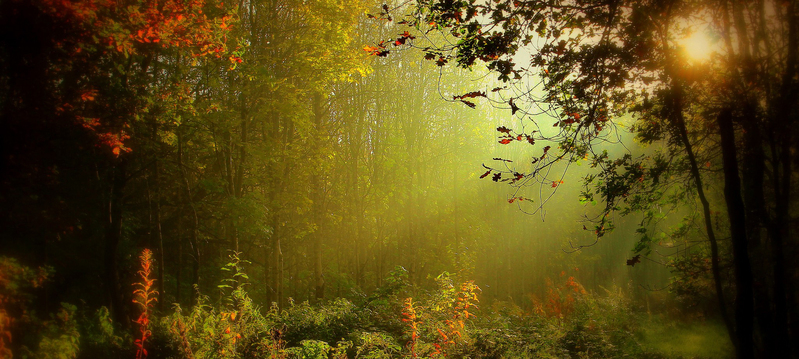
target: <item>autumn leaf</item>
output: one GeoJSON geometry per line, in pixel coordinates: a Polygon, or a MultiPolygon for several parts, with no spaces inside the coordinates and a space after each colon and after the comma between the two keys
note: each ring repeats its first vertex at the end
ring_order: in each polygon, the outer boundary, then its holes
{"type": "Polygon", "coordinates": [[[467,94],[457,96],[453,96],[453,100],[461,100],[465,98],[466,98],[487,97],[485,92],[477,91],[472,91],[474,92],[465,93],[467,94]]]}
{"type": "Polygon", "coordinates": [[[476,105],[472,102],[464,100],[460,100],[460,101],[468,106],[473,109],[476,108],[476,105]]]}
{"type": "Polygon", "coordinates": [[[486,171],[482,176],[481,174],[480,179],[484,178],[490,174],[491,172],[491,170],[486,171]]]}
{"type": "Polygon", "coordinates": [[[81,100],[84,101],[93,101],[97,95],[99,91],[95,90],[90,90],[83,92],[81,95],[81,100]]]}
{"type": "Polygon", "coordinates": [[[407,31],[405,31],[401,34],[400,35],[401,37],[406,38],[412,40],[416,38],[416,37],[412,35],[407,31]]]}
{"type": "Polygon", "coordinates": [[[512,97],[509,101],[509,104],[511,108],[512,114],[513,116],[519,109],[519,107],[514,104],[513,99],[512,97]]]}
{"type": "Polygon", "coordinates": [[[497,128],[497,131],[503,133],[509,134],[511,131],[511,130],[503,126],[501,126],[497,128]]]}
{"type": "Polygon", "coordinates": [[[505,139],[501,139],[503,140],[497,141],[501,144],[508,144],[513,141],[512,140],[507,138],[505,139]]]}
{"type": "Polygon", "coordinates": [[[633,266],[634,268],[634,265],[641,262],[640,259],[641,254],[635,256],[630,259],[626,260],[626,264],[629,266],[633,266]]]}

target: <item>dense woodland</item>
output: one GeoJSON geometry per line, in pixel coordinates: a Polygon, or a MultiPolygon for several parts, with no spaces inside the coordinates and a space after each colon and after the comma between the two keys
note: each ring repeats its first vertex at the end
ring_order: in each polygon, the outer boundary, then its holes
{"type": "Polygon", "coordinates": [[[0,358],[423,358],[798,358],[799,312],[797,253],[797,194],[799,91],[799,5],[796,1],[424,0],[391,3],[354,0],[7,0],[0,2],[0,358]]]}

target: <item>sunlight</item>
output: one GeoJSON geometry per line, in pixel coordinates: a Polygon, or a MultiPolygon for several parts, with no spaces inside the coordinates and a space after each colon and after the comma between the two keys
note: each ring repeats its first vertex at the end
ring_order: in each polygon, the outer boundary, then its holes
{"type": "Polygon", "coordinates": [[[709,59],[714,51],[714,40],[704,31],[694,31],[692,34],[680,41],[680,44],[689,60],[696,62],[703,62],[709,59]]]}

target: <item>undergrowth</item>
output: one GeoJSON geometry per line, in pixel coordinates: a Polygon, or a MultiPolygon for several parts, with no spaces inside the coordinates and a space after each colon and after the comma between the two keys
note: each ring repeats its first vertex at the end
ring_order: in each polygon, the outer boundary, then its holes
{"type": "MultiPolygon", "coordinates": [[[[14,357],[27,358],[184,358],[188,359],[289,358],[305,359],[382,358],[664,358],[689,354],[648,346],[659,332],[634,311],[625,291],[615,287],[598,294],[586,291],[575,278],[564,275],[546,282],[546,296],[542,299],[533,298],[532,306],[526,310],[509,302],[480,303],[480,287],[469,281],[461,281],[446,272],[435,279],[436,287],[429,290],[411,286],[403,269],[393,271],[383,286],[367,296],[354,300],[339,298],[315,305],[291,302],[286,307],[260,307],[248,295],[249,278],[242,270],[244,262],[234,252],[224,269],[228,275],[219,286],[223,299],[213,302],[202,294],[190,309],[175,305],[166,313],[154,312],[154,280],[149,277],[155,263],[146,250],[140,258],[141,268],[134,295],[140,314],[132,329],[126,330],[110,319],[109,310],[102,308],[92,314],[66,304],[48,320],[28,320],[35,333],[23,339],[25,344],[10,348],[11,328],[20,324],[9,320],[6,314],[24,300],[24,295],[6,289],[0,293],[0,352],[7,357],[15,348],[14,357]],[[651,326],[643,329],[638,322],[651,326]]],[[[13,280],[31,282],[32,275],[13,280]]],[[[19,266],[6,260],[5,267],[19,266]]]]}

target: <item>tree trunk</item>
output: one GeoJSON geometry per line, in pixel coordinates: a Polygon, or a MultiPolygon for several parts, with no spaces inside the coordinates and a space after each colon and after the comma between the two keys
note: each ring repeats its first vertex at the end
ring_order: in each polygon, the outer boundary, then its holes
{"type": "MultiPolygon", "coordinates": [[[[155,191],[155,199],[153,209],[153,221],[151,231],[151,241],[150,246],[157,246],[156,253],[157,278],[156,285],[156,289],[158,292],[158,309],[164,310],[166,290],[164,284],[164,268],[165,264],[164,257],[164,251],[162,230],[161,221],[161,194],[160,171],[160,165],[158,159],[159,154],[156,146],[156,152],[152,155],[155,159],[153,163],[152,174],[153,172],[153,184],[155,191]]],[[[152,129],[152,140],[157,146],[158,142],[158,123],[153,120],[152,129]]]]}
{"type": "Polygon", "coordinates": [[[731,111],[726,109],[721,112],[717,118],[721,137],[721,146],[723,159],[724,181],[724,194],[728,213],[733,251],[736,285],[735,319],[736,323],[737,359],[754,358],[754,322],[753,283],[751,266],[749,258],[746,222],[746,211],[741,194],[740,182],[733,124],[731,111]]]}
{"type": "Polygon", "coordinates": [[[157,278],[156,287],[158,291],[158,308],[163,310],[164,306],[166,291],[164,284],[164,268],[165,264],[164,257],[164,250],[161,220],[161,207],[160,184],[159,179],[160,173],[158,159],[153,164],[154,168],[153,172],[154,176],[155,194],[153,234],[155,236],[153,245],[157,245],[157,278]]]}
{"type": "MultiPolygon", "coordinates": [[[[312,192],[313,218],[316,228],[312,235],[313,246],[312,251],[314,286],[314,297],[316,301],[320,301],[324,299],[324,285],[322,247],[325,209],[324,200],[324,189],[321,182],[319,169],[315,169],[312,173],[310,183],[312,192]]],[[[317,156],[322,156],[319,152],[320,144],[326,141],[324,134],[325,129],[323,128],[324,115],[322,107],[322,94],[316,93],[313,98],[313,104],[315,131],[317,132],[317,137],[313,142],[314,150],[313,154],[317,156]]]]}
{"type": "Polygon", "coordinates": [[[192,281],[193,287],[191,293],[191,304],[194,305],[197,301],[197,296],[199,291],[200,281],[200,274],[201,252],[198,239],[198,230],[199,224],[197,212],[193,202],[190,186],[183,162],[183,147],[182,132],[179,126],[177,130],[178,144],[178,165],[181,176],[181,181],[183,186],[184,200],[190,207],[192,216],[190,232],[190,244],[192,248],[192,255],[194,260],[192,264],[192,281]]]}
{"type": "Polygon", "coordinates": [[[711,252],[711,269],[714,281],[715,291],[720,313],[727,329],[731,342],[737,347],[734,325],[729,317],[723,291],[720,267],[720,262],[717,239],[713,227],[710,206],[704,191],[704,187],[694,151],[688,135],[686,126],[683,115],[682,90],[682,86],[675,78],[672,82],[673,99],[672,97],[670,120],[676,131],[677,140],[682,144],[685,149],[686,155],[689,161],[691,174],[695,182],[697,193],[701,203],[706,233],[709,241],[711,252]]]}
{"type": "MultiPolygon", "coordinates": [[[[777,113],[772,120],[775,124],[779,157],[774,153],[774,160],[773,171],[776,200],[775,213],[773,228],[770,232],[774,270],[775,328],[777,335],[776,341],[780,344],[777,354],[784,357],[790,357],[792,349],[792,343],[789,326],[789,315],[788,304],[793,302],[795,291],[786,288],[792,288],[789,277],[785,274],[796,272],[787,268],[785,258],[785,240],[790,234],[789,230],[792,168],[792,158],[793,120],[795,116],[795,104],[797,93],[795,78],[797,71],[799,52],[799,24],[797,20],[797,13],[799,4],[795,1],[788,2],[785,24],[789,24],[786,65],[782,78],[777,113]]],[[[796,318],[791,318],[796,326],[796,318]]]]}
{"type": "Polygon", "coordinates": [[[765,156],[763,149],[763,140],[759,122],[750,104],[747,104],[744,110],[744,117],[740,119],[743,126],[743,140],[741,170],[741,192],[745,209],[745,216],[746,238],[751,259],[759,262],[752,263],[753,298],[754,312],[761,339],[759,354],[765,357],[773,357],[781,344],[777,340],[771,307],[769,271],[772,267],[767,255],[767,247],[764,242],[761,233],[764,225],[767,221],[765,206],[764,186],[765,156]]]}
{"type": "Polygon", "coordinates": [[[108,203],[108,217],[105,236],[106,242],[104,258],[105,266],[106,290],[111,306],[114,319],[124,327],[128,326],[129,321],[123,306],[123,300],[119,285],[119,277],[117,265],[117,252],[119,244],[121,240],[121,223],[123,215],[123,192],[126,181],[126,170],[127,164],[125,160],[119,160],[113,169],[110,196],[108,203]]]}

